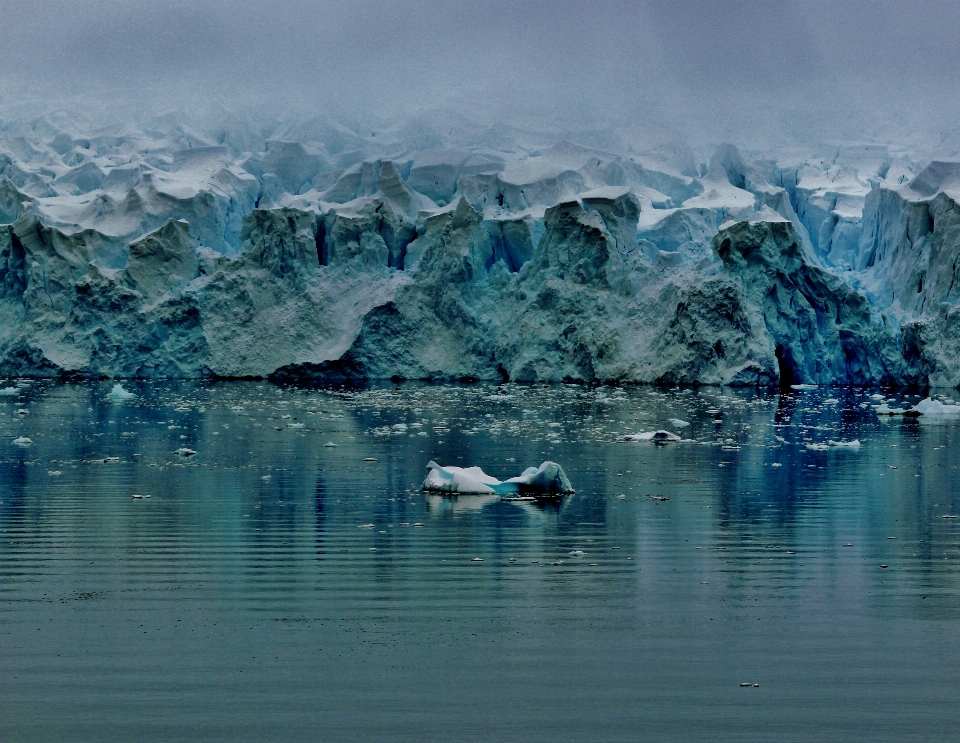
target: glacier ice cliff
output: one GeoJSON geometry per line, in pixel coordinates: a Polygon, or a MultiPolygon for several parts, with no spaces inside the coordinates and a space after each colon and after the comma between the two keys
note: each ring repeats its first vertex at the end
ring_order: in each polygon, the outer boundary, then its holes
{"type": "Polygon", "coordinates": [[[379,378],[758,385],[801,384],[960,385],[960,161],[919,157],[892,146],[846,145],[818,153],[744,153],[730,144],[717,147],[706,163],[680,148],[606,150],[566,141],[490,146],[489,136],[450,142],[445,148],[419,149],[405,143],[402,126],[375,139],[343,126],[301,121],[272,131],[237,123],[204,135],[174,120],[80,132],[54,120],[0,121],[0,374],[60,377],[270,377],[281,380],[379,378]]]}

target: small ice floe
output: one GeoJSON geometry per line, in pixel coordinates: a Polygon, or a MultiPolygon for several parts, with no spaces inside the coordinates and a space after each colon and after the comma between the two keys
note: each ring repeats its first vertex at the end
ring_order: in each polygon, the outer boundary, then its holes
{"type": "Polygon", "coordinates": [[[114,401],[120,401],[129,400],[136,397],[136,395],[124,389],[121,384],[116,384],[112,389],[110,393],[107,394],[107,398],[114,401]]]}
{"type": "Polygon", "coordinates": [[[835,448],[842,448],[855,450],[859,449],[861,445],[858,439],[856,439],[849,441],[828,440],[828,446],[835,448]]]}
{"type": "Polygon", "coordinates": [[[817,389],[817,385],[813,384],[794,384],[790,385],[791,389],[798,390],[810,390],[817,389]]]}
{"type": "Polygon", "coordinates": [[[878,416],[886,416],[890,417],[903,415],[906,411],[906,409],[890,407],[887,403],[883,403],[875,408],[875,411],[878,416]]]}
{"type": "Polygon", "coordinates": [[[818,443],[807,443],[805,445],[808,450],[815,451],[827,451],[831,448],[828,444],[818,443]]]}
{"type": "Polygon", "coordinates": [[[20,446],[29,446],[33,444],[32,440],[24,435],[13,440],[13,444],[20,446]]]}
{"type": "Polygon", "coordinates": [[[656,501],[663,502],[669,501],[669,498],[661,495],[652,495],[648,497],[647,495],[648,499],[656,501]]]}
{"type": "Polygon", "coordinates": [[[782,467],[782,463],[776,462],[772,463],[771,462],[771,467],[778,468],[778,467],[782,467]]]}
{"type": "Polygon", "coordinates": [[[681,419],[671,419],[670,424],[676,428],[684,428],[690,426],[689,422],[685,421],[681,419]]]}
{"type": "Polygon", "coordinates": [[[457,467],[443,467],[432,461],[427,466],[430,471],[422,486],[425,491],[470,494],[495,494],[503,496],[524,495],[561,495],[575,492],[563,470],[557,463],[547,461],[542,463],[539,468],[529,467],[520,475],[502,482],[486,474],[478,467],[461,468],[457,467]]]}
{"type": "Polygon", "coordinates": [[[54,470],[49,470],[51,471],[47,471],[48,476],[58,476],[62,475],[62,471],[54,470]]]}
{"type": "Polygon", "coordinates": [[[175,451],[176,455],[186,458],[194,456],[197,452],[191,449],[183,447],[175,451]]]}
{"type": "Polygon", "coordinates": [[[568,553],[570,557],[583,557],[586,553],[582,550],[573,550],[568,553]]]}
{"type": "Polygon", "coordinates": [[[26,409],[18,409],[17,411],[17,415],[24,416],[28,414],[30,412],[26,409]]]}
{"type": "Polygon", "coordinates": [[[103,459],[104,464],[105,463],[113,463],[121,461],[119,456],[108,456],[103,459]]]}
{"type": "Polygon", "coordinates": [[[324,447],[332,448],[337,447],[338,447],[338,445],[332,442],[325,442],[324,447]]]}
{"type": "Polygon", "coordinates": [[[363,459],[364,462],[376,462],[378,461],[377,458],[369,457],[363,459]]]}
{"type": "Polygon", "coordinates": [[[142,499],[143,497],[143,495],[139,494],[134,494],[130,497],[132,497],[132,499],[142,499]]]}
{"type": "Polygon", "coordinates": [[[657,443],[677,442],[681,441],[681,437],[669,431],[663,430],[656,430],[658,431],[646,432],[624,436],[622,440],[629,441],[653,441],[657,443]]]}
{"type": "Polygon", "coordinates": [[[287,428],[296,429],[303,429],[306,425],[302,423],[289,423],[287,428]]]}
{"type": "Polygon", "coordinates": [[[358,528],[365,529],[373,529],[375,528],[375,524],[371,523],[367,524],[364,524],[359,526],[358,528]]]}
{"type": "Polygon", "coordinates": [[[15,387],[8,387],[0,389],[0,396],[14,396],[18,394],[19,390],[15,387]]]}

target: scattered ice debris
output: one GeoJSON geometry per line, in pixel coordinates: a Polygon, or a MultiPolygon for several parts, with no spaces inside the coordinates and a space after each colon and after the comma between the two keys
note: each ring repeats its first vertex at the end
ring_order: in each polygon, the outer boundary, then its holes
{"type": "Polygon", "coordinates": [[[658,495],[653,495],[651,496],[646,496],[651,500],[658,501],[662,502],[669,501],[669,498],[664,496],[658,495]]]}
{"type": "Polygon", "coordinates": [[[15,387],[8,387],[0,389],[0,396],[13,396],[18,394],[19,390],[15,387]]]}
{"type": "Polygon", "coordinates": [[[660,443],[673,442],[677,442],[681,441],[681,437],[669,431],[663,430],[656,430],[658,431],[646,432],[624,436],[622,440],[635,441],[652,441],[660,443]]]}
{"type": "Polygon", "coordinates": [[[670,422],[675,428],[682,428],[690,426],[689,422],[680,419],[671,419],[670,422]]]}
{"type": "Polygon", "coordinates": [[[186,458],[194,456],[197,452],[191,449],[184,447],[177,449],[175,453],[180,456],[186,458]]]}
{"type": "Polygon", "coordinates": [[[835,404],[840,402],[838,398],[828,398],[823,401],[823,404],[835,404]]]}
{"type": "Polygon", "coordinates": [[[21,446],[29,446],[33,444],[32,440],[27,437],[22,436],[13,440],[13,444],[21,446]]]}
{"type": "Polygon", "coordinates": [[[828,440],[828,446],[834,448],[859,449],[861,445],[858,439],[855,439],[850,441],[828,440]]]}
{"type": "Polygon", "coordinates": [[[881,394],[872,394],[871,396],[870,394],[870,399],[880,401],[884,399],[884,396],[881,394]]]}
{"type": "Polygon", "coordinates": [[[112,389],[110,393],[107,394],[107,398],[116,401],[128,400],[136,397],[136,395],[124,389],[121,384],[116,384],[112,389]]]}
{"type": "Polygon", "coordinates": [[[790,385],[791,389],[798,390],[810,390],[817,389],[817,385],[813,384],[794,384],[790,385]]]}
{"type": "Polygon", "coordinates": [[[495,494],[508,496],[522,494],[555,495],[573,493],[573,488],[563,470],[558,464],[548,461],[543,462],[539,468],[529,467],[521,475],[502,482],[486,474],[478,467],[463,468],[455,467],[442,467],[431,460],[427,466],[430,471],[422,486],[427,491],[473,494],[495,494]]]}

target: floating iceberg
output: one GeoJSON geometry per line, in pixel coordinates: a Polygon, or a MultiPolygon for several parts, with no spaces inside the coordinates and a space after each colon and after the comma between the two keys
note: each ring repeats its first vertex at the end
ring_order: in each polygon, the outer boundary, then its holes
{"type": "Polygon", "coordinates": [[[928,397],[912,408],[902,414],[913,417],[919,417],[943,419],[960,419],[960,405],[946,405],[939,401],[928,397]]]}
{"type": "Polygon", "coordinates": [[[13,396],[18,394],[19,390],[15,387],[8,387],[0,389],[0,396],[13,396]]]}
{"type": "Polygon", "coordinates": [[[895,416],[904,415],[908,410],[901,408],[895,408],[888,406],[885,402],[875,408],[875,411],[878,416],[895,416]]]}
{"type": "Polygon", "coordinates": [[[457,467],[442,467],[431,460],[427,466],[430,471],[422,486],[427,491],[467,494],[494,494],[505,496],[526,494],[531,495],[557,495],[575,492],[563,469],[556,463],[547,461],[542,463],[539,468],[529,467],[521,475],[502,482],[486,474],[478,467],[461,468],[457,467]]]}
{"type": "Polygon", "coordinates": [[[127,400],[137,397],[133,393],[126,391],[121,384],[116,384],[107,396],[110,400],[119,401],[127,400]]]}
{"type": "Polygon", "coordinates": [[[669,431],[663,430],[648,432],[643,432],[636,434],[623,436],[623,440],[632,441],[653,441],[658,443],[677,442],[682,440],[680,436],[669,431]]]}
{"type": "Polygon", "coordinates": [[[34,444],[30,438],[21,436],[13,440],[13,444],[21,446],[28,446],[34,444]]]}
{"type": "Polygon", "coordinates": [[[828,440],[828,446],[835,448],[859,449],[861,445],[859,440],[855,439],[850,441],[828,440]]]}

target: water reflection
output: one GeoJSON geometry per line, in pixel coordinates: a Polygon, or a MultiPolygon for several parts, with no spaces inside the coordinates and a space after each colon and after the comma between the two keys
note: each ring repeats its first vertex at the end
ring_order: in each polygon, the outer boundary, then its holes
{"type": "MultiPolygon", "coordinates": [[[[401,689],[426,703],[430,689],[403,669],[450,675],[469,667],[478,683],[474,710],[532,673],[559,684],[573,659],[596,693],[606,689],[602,669],[620,678],[623,720],[640,708],[657,717],[656,693],[638,669],[680,674],[706,657],[725,673],[755,652],[758,665],[777,638],[792,636],[895,682],[890,668],[932,668],[942,681],[957,666],[953,644],[938,650],[900,632],[903,622],[937,620],[959,630],[960,518],[957,464],[958,427],[913,420],[878,420],[867,391],[820,389],[774,395],[750,391],[416,384],[326,389],[279,388],[260,382],[129,384],[137,399],[118,404],[105,398],[112,385],[33,382],[13,399],[0,399],[0,607],[12,644],[5,667],[32,674],[28,685],[0,676],[0,695],[35,713],[50,684],[121,646],[122,667],[154,668],[137,686],[165,676],[165,663],[196,664],[200,696],[210,708],[223,691],[212,669],[235,668],[259,679],[230,681],[241,696],[268,683],[279,689],[322,689],[329,718],[357,721],[340,691],[318,677],[317,666],[367,688],[382,705],[401,689]],[[578,493],[558,501],[508,503],[489,496],[427,496],[419,490],[430,458],[506,476],[547,459],[561,462],[578,493]],[[677,419],[690,423],[675,430],[689,441],[665,446],[623,441],[623,435],[668,427],[677,419]],[[862,626],[903,650],[871,655],[849,637],[862,626]],[[806,445],[857,438],[861,449],[812,450],[806,445]],[[286,670],[261,665],[268,649],[286,670]],[[22,434],[35,441],[28,449],[9,443],[22,434]],[[173,453],[184,445],[198,452],[187,460],[173,453]]],[[[12,713],[7,702],[4,716],[26,731],[27,713],[12,713]]],[[[724,694],[696,684],[688,687],[720,704],[724,694]]],[[[584,733],[603,730],[598,709],[584,733]]],[[[812,683],[801,694],[827,695],[812,683]]],[[[530,738],[519,716],[505,713],[530,738]]]]}

